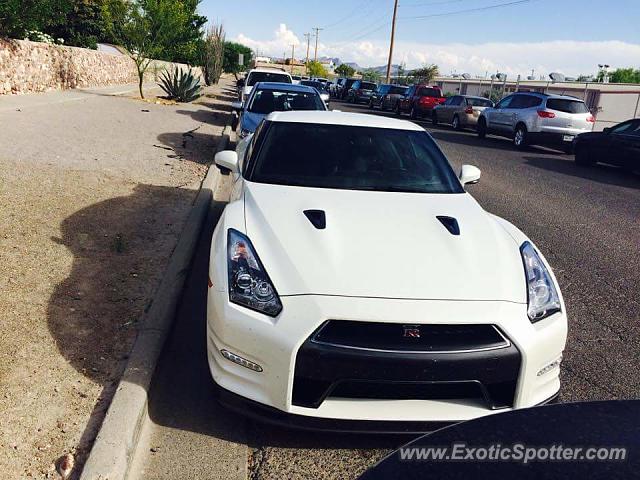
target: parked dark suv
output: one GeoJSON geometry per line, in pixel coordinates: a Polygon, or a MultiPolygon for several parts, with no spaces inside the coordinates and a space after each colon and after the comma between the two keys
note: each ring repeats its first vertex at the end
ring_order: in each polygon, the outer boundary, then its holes
{"type": "Polygon", "coordinates": [[[347,94],[347,101],[350,103],[368,103],[372,95],[377,89],[377,84],[375,83],[361,80],[357,80],[359,81],[354,82],[347,94]]]}
{"type": "Polygon", "coordinates": [[[394,108],[400,97],[404,96],[408,88],[406,86],[386,84],[381,84],[375,92],[370,96],[369,107],[372,108],[378,107],[382,110],[390,110],[394,108]]]}

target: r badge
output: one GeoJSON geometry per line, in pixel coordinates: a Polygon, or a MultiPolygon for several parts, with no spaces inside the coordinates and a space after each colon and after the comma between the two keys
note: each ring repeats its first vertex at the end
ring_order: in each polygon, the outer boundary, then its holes
{"type": "Polygon", "coordinates": [[[403,328],[403,337],[406,338],[420,338],[421,334],[419,326],[415,325],[404,325],[403,328]]]}

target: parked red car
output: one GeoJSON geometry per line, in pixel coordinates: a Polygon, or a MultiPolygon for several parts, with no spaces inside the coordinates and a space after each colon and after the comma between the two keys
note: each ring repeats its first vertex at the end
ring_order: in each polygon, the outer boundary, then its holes
{"type": "Polygon", "coordinates": [[[434,107],[446,101],[442,94],[441,87],[425,85],[413,85],[407,91],[404,96],[399,99],[396,105],[395,111],[399,116],[403,113],[409,113],[413,120],[421,116],[431,116],[434,107]]]}

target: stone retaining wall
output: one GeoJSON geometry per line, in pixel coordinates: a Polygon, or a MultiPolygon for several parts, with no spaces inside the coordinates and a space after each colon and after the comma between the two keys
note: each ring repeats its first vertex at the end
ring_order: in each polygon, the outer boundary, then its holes
{"type": "MultiPolygon", "coordinates": [[[[94,87],[133,83],[137,83],[137,74],[134,62],[127,55],[118,55],[87,49],[20,40],[0,39],[0,95],[12,94],[36,93],[54,90],[88,87],[94,87]]],[[[177,65],[188,68],[184,65],[158,61],[153,61],[145,76],[145,81],[156,81],[159,73],[169,66],[177,65]]]]}

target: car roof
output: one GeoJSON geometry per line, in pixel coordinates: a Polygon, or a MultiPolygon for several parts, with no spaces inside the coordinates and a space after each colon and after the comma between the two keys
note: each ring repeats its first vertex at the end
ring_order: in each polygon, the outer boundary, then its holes
{"type": "Polygon", "coordinates": [[[523,92],[513,92],[512,95],[518,94],[535,96],[544,99],[550,99],[548,98],[557,99],[561,99],[577,101],[584,101],[581,98],[573,96],[567,95],[553,94],[549,94],[538,92],[527,92],[521,91],[523,92]]]}
{"type": "Polygon", "coordinates": [[[257,82],[255,87],[262,90],[272,90],[306,92],[316,92],[315,88],[308,86],[300,84],[293,84],[281,82],[257,82]]]}
{"type": "Polygon", "coordinates": [[[409,121],[380,116],[376,116],[367,114],[330,111],[288,111],[286,112],[273,112],[268,115],[267,120],[275,122],[304,123],[333,125],[356,126],[416,131],[424,131],[423,128],[409,121]]]}
{"type": "Polygon", "coordinates": [[[261,67],[250,70],[249,74],[254,73],[252,72],[271,73],[278,73],[285,74],[289,76],[291,76],[289,73],[282,69],[278,67],[261,67]]]}

